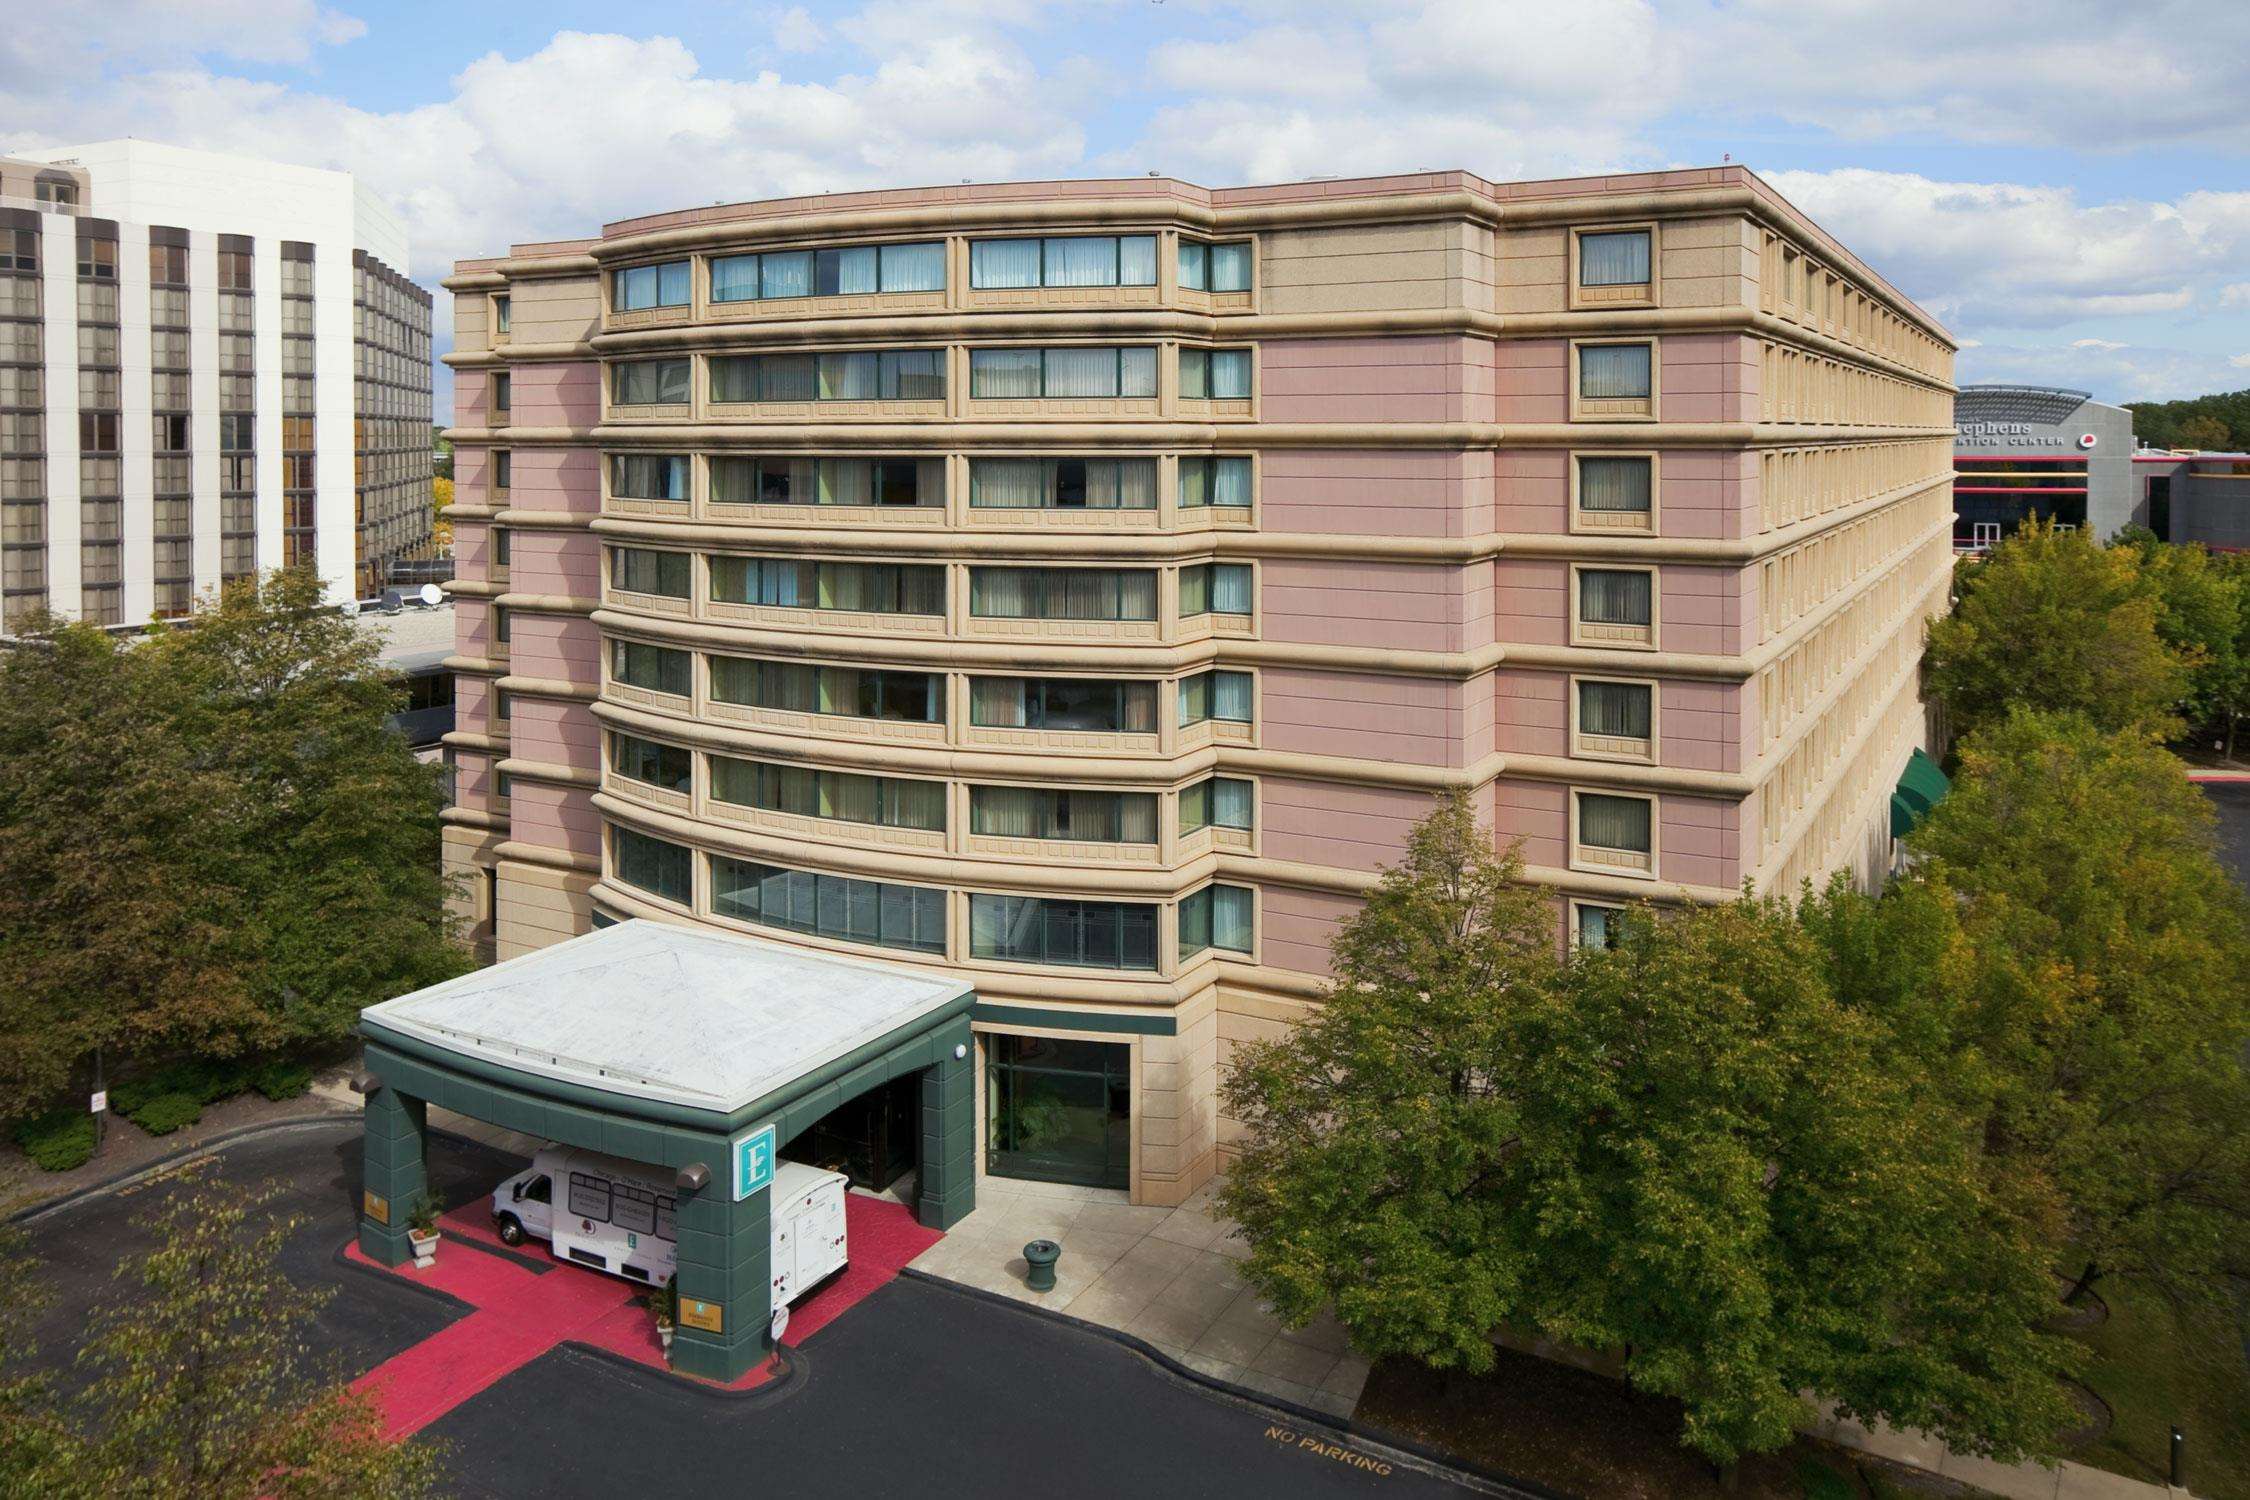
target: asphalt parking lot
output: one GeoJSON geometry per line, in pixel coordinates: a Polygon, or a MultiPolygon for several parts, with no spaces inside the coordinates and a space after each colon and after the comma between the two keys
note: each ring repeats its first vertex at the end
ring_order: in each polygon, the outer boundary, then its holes
{"type": "Polygon", "coordinates": [[[2250,889],[2250,782],[2206,783],[2202,788],[2218,812],[2218,834],[2222,855],[2238,882],[2250,889]]]}
{"type": "MultiPolygon", "coordinates": [[[[1112,1339],[951,1287],[902,1278],[878,1290],[795,1350],[793,1378],[763,1391],[728,1396],[568,1344],[535,1359],[454,1408],[425,1431],[451,1448],[451,1486],[463,1496],[604,1496],[774,1489],[803,1497],[1053,1491],[1078,1495],[1302,1497],[1463,1492],[1402,1454],[1221,1395],[1173,1375],[1112,1339]]],[[[338,1288],[311,1340],[355,1376],[447,1328],[468,1310],[392,1277],[339,1263],[335,1251],[350,1237],[359,1189],[357,1121],[345,1119],[257,1135],[222,1148],[218,1170],[235,1180],[279,1182],[278,1208],[305,1217],[284,1255],[292,1278],[338,1288]]],[[[43,1357],[65,1372],[79,1309],[112,1295],[114,1265],[146,1243],[130,1221],[170,1185],[159,1181],[66,1204],[25,1226],[58,1298],[38,1329],[43,1357]]],[[[450,1205],[474,1200],[520,1164],[486,1148],[458,1143],[432,1150],[434,1183],[450,1205]]]]}

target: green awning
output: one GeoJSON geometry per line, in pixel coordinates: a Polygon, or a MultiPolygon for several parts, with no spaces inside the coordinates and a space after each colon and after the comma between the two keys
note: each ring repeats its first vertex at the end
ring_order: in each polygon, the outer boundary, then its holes
{"type": "Polygon", "coordinates": [[[1923,749],[1917,748],[1910,754],[1891,799],[1891,829],[1894,837],[1902,836],[1928,815],[1950,790],[1950,780],[1935,761],[1923,749]]]}

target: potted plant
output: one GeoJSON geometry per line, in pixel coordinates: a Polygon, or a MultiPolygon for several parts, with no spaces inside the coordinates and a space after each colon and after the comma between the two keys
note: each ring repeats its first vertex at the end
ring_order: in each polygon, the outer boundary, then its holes
{"type": "Polygon", "coordinates": [[[425,1192],[415,1199],[408,1212],[408,1235],[418,1269],[428,1269],[433,1263],[441,1234],[437,1225],[441,1206],[434,1195],[425,1192]]]}
{"type": "Polygon", "coordinates": [[[665,1283],[651,1289],[647,1301],[654,1319],[660,1343],[667,1357],[674,1338],[676,1307],[676,1280],[668,1279],[665,1283]]]}

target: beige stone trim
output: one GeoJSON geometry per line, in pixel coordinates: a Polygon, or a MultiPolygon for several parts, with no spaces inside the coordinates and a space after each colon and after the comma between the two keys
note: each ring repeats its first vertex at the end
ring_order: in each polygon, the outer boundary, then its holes
{"type": "Polygon", "coordinates": [[[1661,759],[1662,684],[1657,679],[1593,674],[1572,674],[1567,679],[1568,737],[1572,758],[1618,764],[1657,765],[1661,759]],[[1646,688],[1650,696],[1650,733],[1646,739],[1630,745],[1624,737],[1602,736],[1589,738],[1581,725],[1581,686],[1587,684],[1634,686],[1646,688]]]}
{"type": "Polygon", "coordinates": [[[587,530],[594,518],[591,513],[577,512],[527,510],[508,507],[495,513],[492,520],[513,530],[587,530]]]}
{"type": "Polygon", "coordinates": [[[591,703],[601,695],[599,686],[558,679],[514,676],[502,676],[495,685],[499,690],[515,695],[591,703]]]}
{"type": "Polygon", "coordinates": [[[600,599],[558,595],[500,592],[493,596],[501,607],[543,613],[553,613],[589,616],[602,607],[600,599]]]}
{"type": "Polygon", "coordinates": [[[506,592],[501,584],[489,580],[457,579],[449,581],[444,585],[446,592],[460,598],[494,599],[506,592]]]}
{"type": "Polygon", "coordinates": [[[596,788],[602,783],[599,769],[589,770],[556,763],[508,758],[497,763],[495,770],[512,778],[555,784],[596,788]]]}
{"type": "Polygon", "coordinates": [[[499,845],[496,852],[504,860],[579,873],[601,874],[601,862],[598,857],[577,855],[570,852],[537,845],[510,841],[499,845]]]}
{"type": "Polygon", "coordinates": [[[473,675],[492,676],[504,673],[507,665],[504,659],[455,655],[446,657],[440,665],[458,674],[463,673],[473,675]]]}

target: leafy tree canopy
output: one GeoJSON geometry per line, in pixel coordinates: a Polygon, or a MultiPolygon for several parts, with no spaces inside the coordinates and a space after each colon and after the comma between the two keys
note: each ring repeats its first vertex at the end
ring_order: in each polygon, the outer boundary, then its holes
{"type": "Polygon", "coordinates": [[[2129,403],[2136,439],[2151,446],[2240,452],[2250,448],[2250,389],[2166,402],[2129,403]]]}

